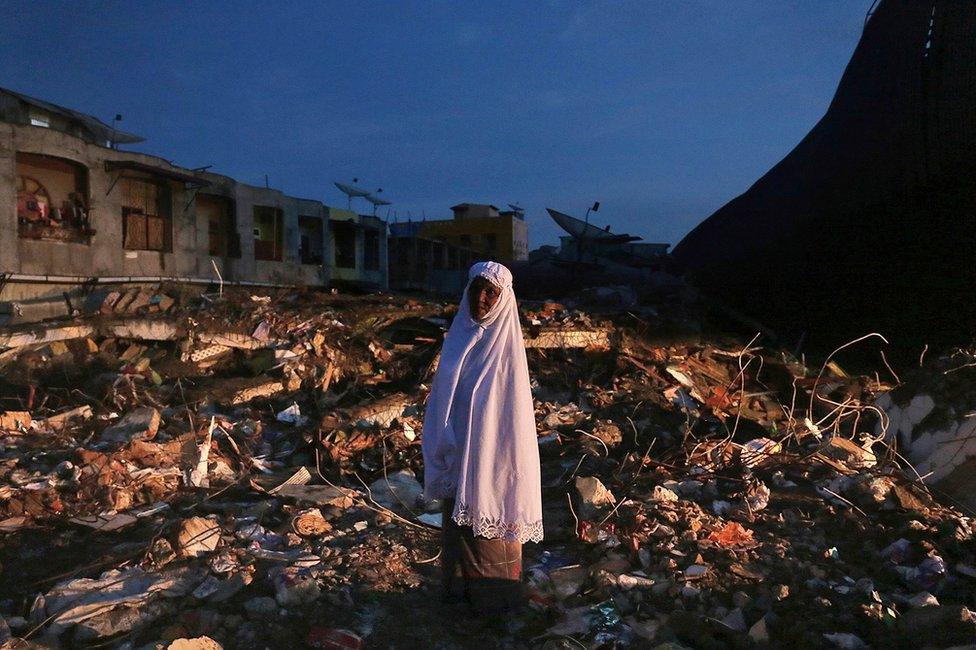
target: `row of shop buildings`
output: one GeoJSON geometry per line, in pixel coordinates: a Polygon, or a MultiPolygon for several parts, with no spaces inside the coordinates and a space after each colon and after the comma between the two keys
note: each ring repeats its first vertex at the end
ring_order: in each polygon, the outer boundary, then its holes
{"type": "Polygon", "coordinates": [[[495,207],[465,203],[454,207],[454,219],[390,225],[380,218],[326,205],[319,200],[289,196],[273,188],[250,185],[209,171],[181,168],[159,157],[118,149],[118,145],[142,142],[142,138],[118,130],[86,114],[0,88],[0,207],[0,245],[0,316],[14,309],[27,320],[56,315],[64,293],[99,284],[159,282],[164,279],[203,284],[216,282],[277,286],[325,286],[338,285],[454,292],[470,262],[488,257],[509,261],[527,258],[527,234],[521,214],[499,212],[495,207]]]}

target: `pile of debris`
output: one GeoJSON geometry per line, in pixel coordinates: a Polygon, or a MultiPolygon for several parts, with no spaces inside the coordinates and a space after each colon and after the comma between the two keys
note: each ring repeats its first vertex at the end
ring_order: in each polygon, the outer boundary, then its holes
{"type": "Polygon", "coordinates": [[[892,388],[877,376],[850,376],[834,361],[810,370],[787,354],[728,337],[702,337],[697,322],[662,340],[666,307],[594,315],[556,303],[525,303],[522,308],[542,458],[546,540],[524,550],[530,608],[499,627],[465,620],[437,602],[440,505],[422,500],[422,407],[455,306],[391,296],[223,293],[198,295],[170,286],[132,311],[109,306],[93,317],[0,334],[0,629],[0,639],[16,645],[96,643],[134,647],[185,647],[465,645],[500,636],[512,645],[611,647],[638,643],[696,647],[755,643],[852,646],[911,643],[924,628],[931,644],[969,643],[976,625],[966,605],[973,602],[976,573],[969,518],[936,500],[898,453],[873,402],[892,388]]]}

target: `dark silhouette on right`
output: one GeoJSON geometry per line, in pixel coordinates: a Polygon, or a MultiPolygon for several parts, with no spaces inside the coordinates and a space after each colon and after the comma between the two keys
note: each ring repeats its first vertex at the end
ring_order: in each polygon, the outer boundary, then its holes
{"type": "Polygon", "coordinates": [[[965,0],[882,0],[869,15],[861,38],[825,116],[791,152],[743,194],[728,203],[690,232],[674,250],[675,258],[697,285],[764,321],[790,338],[808,331],[812,343],[823,348],[871,330],[884,333],[897,348],[917,350],[924,344],[944,345],[971,342],[976,318],[976,69],[976,2],[965,0]]]}

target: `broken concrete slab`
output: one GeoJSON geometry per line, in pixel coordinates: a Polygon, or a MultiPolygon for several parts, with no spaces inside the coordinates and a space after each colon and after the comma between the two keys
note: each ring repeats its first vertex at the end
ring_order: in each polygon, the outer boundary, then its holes
{"type": "Polygon", "coordinates": [[[38,327],[27,330],[12,332],[0,333],[0,349],[21,347],[87,337],[96,334],[96,328],[92,325],[73,325],[69,326],[49,327],[38,327]]]}
{"type": "Polygon", "coordinates": [[[183,337],[186,333],[184,329],[175,322],[156,319],[131,319],[124,322],[106,326],[105,334],[116,338],[146,341],[173,341],[183,337]]]}

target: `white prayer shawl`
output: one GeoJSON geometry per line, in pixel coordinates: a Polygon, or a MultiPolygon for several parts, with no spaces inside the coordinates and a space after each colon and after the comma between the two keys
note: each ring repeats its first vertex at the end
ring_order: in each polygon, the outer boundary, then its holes
{"type": "Polygon", "coordinates": [[[541,541],[543,534],[539,452],[526,356],[510,270],[496,262],[483,262],[472,265],[458,311],[447,334],[426,409],[422,444],[425,467],[425,493],[428,498],[455,498],[453,518],[458,525],[471,526],[475,535],[512,541],[541,541]],[[499,299],[482,321],[475,321],[470,314],[468,292],[473,278],[484,277],[501,290],[499,299]]]}

